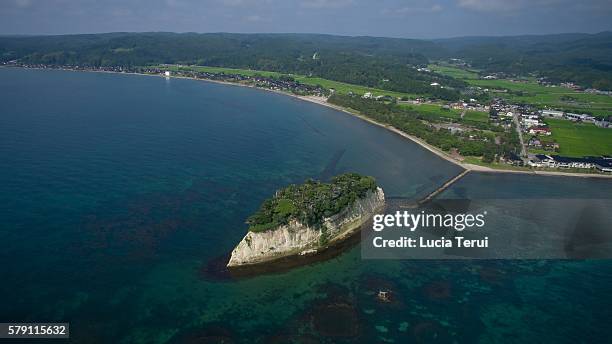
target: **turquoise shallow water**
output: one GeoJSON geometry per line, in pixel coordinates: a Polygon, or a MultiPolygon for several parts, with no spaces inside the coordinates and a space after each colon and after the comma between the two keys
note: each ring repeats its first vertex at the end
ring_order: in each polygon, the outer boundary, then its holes
{"type": "MultiPolygon", "coordinates": [[[[460,170],[394,134],[337,111],[265,91],[195,81],[126,75],[9,69],[0,69],[0,238],[1,248],[0,321],[70,321],[74,342],[280,342],[464,342],[500,340],[520,342],[535,340],[554,342],[599,341],[606,338],[611,302],[608,291],[612,283],[612,265],[607,261],[579,262],[540,261],[518,262],[451,262],[363,261],[358,246],[333,260],[277,274],[237,281],[211,280],[201,272],[212,259],[229,252],[245,231],[244,219],[278,188],[289,183],[354,171],[375,176],[389,196],[420,198],[460,170]],[[373,293],[382,287],[394,291],[394,303],[379,304],[373,293]]],[[[473,174],[446,192],[447,196],[482,198],[493,193],[499,198],[578,196],[600,198],[612,195],[612,182],[582,179],[473,174]]]]}

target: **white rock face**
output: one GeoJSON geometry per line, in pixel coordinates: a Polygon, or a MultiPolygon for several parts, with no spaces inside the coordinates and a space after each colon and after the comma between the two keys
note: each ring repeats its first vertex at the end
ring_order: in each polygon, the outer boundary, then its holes
{"type": "MultiPolygon", "coordinates": [[[[321,230],[308,227],[295,220],[286,225],[260,233],[248,232],[232,252],[228,267],[233,267],[260,263],[288,256],[315,253],[317,249],[322,248],[320,244],[321,230]]],[[[346,208],[336,215],[323,220],[329,234],[326,246],[349,236],[376,213],[384,208],[385,201],[384,192],[380,187],[375,192],[369,192],[364,198],[356,200],[354,204],[346,208]]]]}

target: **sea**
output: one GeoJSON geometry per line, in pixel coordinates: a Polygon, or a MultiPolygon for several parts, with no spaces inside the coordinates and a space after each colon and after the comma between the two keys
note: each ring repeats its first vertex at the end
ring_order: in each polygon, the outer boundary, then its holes
{"type": "MultiPolygon", "coordinates": [[[[9,68],[0,68],[0,322],[70,322],[70,343],[366,343],[593,343],[609,341],[612,315],[612,260],[432,260],[362,259],[359,244],[326,261],[268,274],[238,278],[212,272],[246,233],[245,219],[279,188],[311,178],[324,180],[349,171],[374,176],[389,198],[420,200],[462,169],[398,135],[347,114],[292,97],[256,89],[192,80],[136,75],[9,68]],[[390,302],[380,302],[379,290],[390,291],[390,302]]],[[[466,199],[609,199],[612,194],[612,180],[508,174],[470,173],[442,195],[466,199]]],[[[566,211],[561,206],[544,215],[553,217],[566,211]]]]}

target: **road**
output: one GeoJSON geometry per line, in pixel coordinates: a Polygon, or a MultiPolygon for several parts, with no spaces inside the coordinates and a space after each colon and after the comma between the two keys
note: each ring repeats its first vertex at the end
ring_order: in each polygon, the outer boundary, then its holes
{"type": "Polygon", "coordinates": [[[521,159],[522,157],[524,161],[525,160],[527,156],[527,152],[525,146],[521,129],[519,118],[520,115],[516,112],[513,117],[517,132],[519,137],[521,148],[521,159]]]}

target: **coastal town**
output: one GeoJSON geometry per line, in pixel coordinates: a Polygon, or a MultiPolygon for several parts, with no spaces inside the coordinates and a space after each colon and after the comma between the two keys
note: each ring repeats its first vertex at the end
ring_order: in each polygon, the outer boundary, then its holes
{"type": "Polygon", "coordinates": [[[16,61],[9,61],[1,65],[26,68],[45,69],[61,69],[79,71],[112,72],[113,73],[134,73],[156,75],[160,75],[166,77],[180,77],[230,83],[235,83],[249,85],[254,87],[278,91],[288,92],[299,95],[308,95],[322,97],[330,94],[330,90],[322,87],[305,84],[294,80],[290,75],[282,78],[267,77],[263,75],[257,74],[250,76],[241,74],[223,73],[215,73],[188,69],[168,70],[170,66],[138,67],[112,66],[93,67],[87,66],[69,65],[60,67],[52,65],[36,64],[32,65],[19,63],[16,61]]]}
{"type": "MultiPolygon", "coordinates": [[[[482,161],[487,164],[494,163],[516,169],[539,170],[557,170],[571,172],[601,173],[606,174],[612,173],[612,155],[563,156],[560,152],[561,145],[555,140],[550,122],[565,122],[569,125],[591,125],[595,127],[609,130],[612,137],[612,126],[610,116],[606,117],[575,113],[551,108],[540,108],[527,104],[513,103],[502,97],[495,97],[485,103],[477,99],[478,95],[491,91],[481,87],[469,87],[466,94],[475,96],[461,101],[448,102],[425,97],[405,98],[371,92],[346,92],[350,96],[378,103],[393,104],[410,108],[418,112],[425,109],[438,108],[437,113],[420,119],[437,132],[448,132],[466,141],[502,144],[498,133],[516,134],[519,139],[515,151],[509,150],[484,157],[482,161]]],[[[6,66],[43,69],[59,69],[121,73],[132,73],[207,80],[217,82],[238,84],[301,96],[326,99],[337,91],[333,88],[299,82],[291,75],[268,75],[264,72],[253,71],[250,75],[238,72],[200,70],[189,66],[166,65],[142,67],[111,66],[107,67],[37,65],[20,64],[16,61],[9,61],[6,66]]],[[[454,160],[471,163],[457,149],[451,149],[448,153],[454,160]]],[[[538,79],[538,83],[550,87],[562,87],[578,89],[574,84],[554,85],[538,79]]],[[[502,76],[495,74],[482,76],[482,80],[497,80],[502,76]]],[[[580,91],[610,96],[611,94],[590,89],[580,91]]],[[[422,68],[418,71],[432,73],[428,68],[422,68]]]]}

